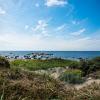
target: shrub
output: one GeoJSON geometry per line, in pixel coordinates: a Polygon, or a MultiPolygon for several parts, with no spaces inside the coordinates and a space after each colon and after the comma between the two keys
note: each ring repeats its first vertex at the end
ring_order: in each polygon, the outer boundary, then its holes
{"type": "Polygon", "coordinates": [[[84,73],[81,75],[86,76],[88,74],[90,73],[88,72],[90,67],[89,62],[88,64],[89,61],[85,59],[80,59],[80,70],[84,73]]]}
{"type": "Polygon", "coordinates": [[[69,68],[74,69],[79,69],[79,62],[75,61],[73,61],[69,66],[69,68]]]}
{"type": "Polygon", "coordinates": [[[10,68],[10,64],[8,60],[3,57],[0,57],[0,68],[10,68]]]}
{"type": "Polygon", "coordinates": [[[82,70],[83,74],[83,76],[85,76],[89,74],[97,71],[100,70],[100,57],[96,57],[92,59],[80,59],[80,70],[82,70]]]}
{"type": "Polygon", "coordinates": [[[74,84],[78,84],[83,82],[83,80],[81,76],[82,76],[82,72],[81,71],[76,69],[77,70],[68,70],[61,74],[59,78],[60,78],[61,81],[65,81],[65,82],[74,84]]]}
{"type": "Polygon", "coordinates": [[[96,70],[100,70],[100,57],[96,57],[91,60],[91,61],[95,67],[96,70]]]}

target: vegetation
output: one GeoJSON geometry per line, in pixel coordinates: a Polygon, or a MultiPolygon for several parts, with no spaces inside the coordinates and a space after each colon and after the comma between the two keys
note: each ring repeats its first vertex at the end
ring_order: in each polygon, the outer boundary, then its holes
{"type": "Polygon", "coordinates": [[[18,70],[12,69],[14,70],[10,69],[6,70],[0,70],[0,92],[1,100],[99,100],[100,98],[100,84],[94,83],[88,86],[82,88],[78,90],[77,90],[69,85],[67,86],[66,86],[62,83],[61,82],[51,78],[50,77],[46,75],[42,75],[36,74],[32,72],[18,70]]]}
{"type": "Polygon", "coordinates": [[[11,61],[11,68],[20,68],[32,70],[37,70],[44,69],[45,70],[49,68],[60,67],[64,67],[69,66],[73,63],[77,63],[75,64],[78,65],[78,62],[69,60],[59,59],[52,59],[48,60],[17,60],[11,61]]]}
{"type": "Polygon", "coordinates": [[[71,95],[73,95],[73,93],[70,93],[74,90],[72,88],[72,91],[70,87],[66,87],[60,82],[53,79],[46,75],[41,75],[25,71],[17,70],[12,70],[8,69],[10,70],[0,70],[0,95],[2,96],[3,93],[3,100],[50,100],[54,99],[61,100],[67,100],[67,98],[71,98],[71,95]],[[5,86],[4,84],[5,82],[5,86]]]}
{"type": "Polygon", "coordinates": [[[100,70],[100,57],[96,57],[92,59],[80,59],[80,70],[82,70],[83,74],[83,76],[85,76],[89,74],[97,71],[100,70]]]}
{"type": "Polygon", "coordinates": [[[82,89],[76,91],[76,92],[73,99],[71,100],[100,100],[100,84],[94,83],[90,84],[92,85],[87,85],[87,86],[82,88],[82,89]]]}
{"type": "Polygon", "coordinates": [[[11,67],[12,69],[16,68],[14,69],[27,69],[32,71],[37,70],[41,70],[41,69],[45,70],[50,68],[59,67],[66,67],[66,66],[70,68],[68,69],[77,69],[81,70],[82,76],[83,77],[87,76],[88,75],[97,71],[100,71],[100,57],[96,57],[92,59],[82,59],[81,57],[80,61],[76,61],[61,59],[57,59],[41,60],[16,60],[10,61],[10,65],[9,63],[5,58],[1,57],[0,58],[0,67],[7,67],[7,68],[11,67]]]}
{"type": "Polygon", "coordinates": [[[88,75],[90,77],[94,79],[100,79],[100,71],[99,70],[97,71],[92,73],[88,75]]]}
{"type": "Polygon", "coordinates": [[[0,56],[0,69],[1,67],[4,68],[10,68],[10,65],[8,60],[3,57],[0,56]]]}
{"type": "Polygon", "coordinates": [[[98,83],[94,83],[88,86],[86,86],[78,90],[75,89],[72,85],[73,84],[78,84],[84,82],[83,77],[87,78],[86,77],[88,76],[96,79],[100,79],[100,57],[98,57],[91,59],[80,59],[80,61],[75,61],[59,59],[41,60],[14,60],[9,62],[9,61],[2,57],[0,57],[0,100],[99,100],[100,98],[100,84],[98,83]],[[61,74],[59,77],[60,80],[57,80],[52,78],[48,75],[42,74],[37,74],[33,71],[36,70],[45,69],[57,67],[67,67],[65,66],[69,66],[69,68],[67,69],[65,68],[65,72],[61,73],[61,74]],[[66,84],[62,82],[64,81],[70,85],[66,84]],[[26,70],[20,70],[22,69],[28,69],[26,70]]]}
{"type": "Polygon", "coordinates": [[[64,81],[68,83],[74,84],[78,84],[83,82],[82,76],[82,72],[79,70],[67,70],[61,74],[59,78],[60,78],[61,81],[64,81]]]}

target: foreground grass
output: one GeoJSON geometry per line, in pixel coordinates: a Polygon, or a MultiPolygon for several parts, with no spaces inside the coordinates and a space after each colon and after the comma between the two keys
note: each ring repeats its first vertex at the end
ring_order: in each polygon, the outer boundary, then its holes
{"type": "Polygon", "coordinates": [[[67,60],[61,59],[52,59],[48,60],[15,60],[10,62],[11,68],[20,68],[32,70],[39,70],[44,69],[45,70],[49,68],[60,67],[64,67],[72,65],[73,63],[77,66],[78,66],[78,62],[76,61],[67,60]]]}
{"type": "Polygon", "coordinates": [[[100,84],[98,84],[94,82],[95,83],[93,83],[90,85],[88,85],[77,91],[76,92],[73,99],[71,100],[100,100],[100,84]]]}
{"type": "Polygon", "coordinates": [[[7,69],[0,69],[0,92],[1,100],[100,100],[100,84],[94,83],[88,86],[84,87],[79,90],[77,90],[71,86],[70,85],[66,86],[62,83],[61,82],[51,78],[49,76],[45,75],[41,75],[26,71],[7,69]]]}
{"type": "Polygon", "coordinates": [[[0,100],[100,100],[100,84],[96,83],[86,86],[78,90],[77,90],[71,85],[66,85],[62,82],[52,78],[50,76],[43,74],[37,74],[33,72],[35,71],[27,71],[30,70],[36,70],[52,68],[57,67],[64,67],[68,66],[71,68],[63,73],[62,72],[62,77],[64,80],[67,79],[76,82],[76,79],[80,80],[82,73],[81,71],[84,71],[83,72],[87,70],[89,71],[91,68],[92,65],[92,71],[94,70],[94,72],[95,73],[87,74],[91,76],[91,77],[98,78],[96,79],[100,78],[100,74],[99,70],[100,66],[99,67],[100,61],[99,63],[98,58],[95,62],[89,63],[88,62],[83,60],[81,61],[82,66],[80,67],[78,66],[79,62],[68,60],[57,59],[45,60],[15,60],[10,62],[10,65],[9,63],[6,59],[2,58],[1,57],[0,68],[0,100]],[[20,70],[22,69],[29,69],[27,70],[20,70]],[[76,68],[80,68],[81,69],[76,69],[76,68]],[[94,68],[96,69],[95,71],[94,68]],[[94,65],[95,63],[95,66],[94,65]]]}
{"type": "Polygon", "coordinates": [[[73,88],[71,91],[71,88],[67,87],[67,88],[60,82],[53,79],[46,75],[41,75],[33,73],[27,72],[28,71],[14,70],[8,69],[6,70],[2,69],[4,70],[0,70],[0,95],[3,99],[4,100],[54,100],[52,99],[59,100],[67,100],[67,98],[71,98],[71,97],[73,94],[73,88]]]}

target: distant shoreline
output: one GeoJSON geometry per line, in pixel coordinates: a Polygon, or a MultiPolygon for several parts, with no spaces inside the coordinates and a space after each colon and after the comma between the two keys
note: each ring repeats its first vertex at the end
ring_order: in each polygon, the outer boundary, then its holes
{"type": "Polygon", "coordinates": [[[72,60],[76,60],[80,58],[84,58],[89,59],[99,56],[100,56],[100,51],[0,51],[0,56],[3,56],[7,58],[8,59],[46,59],[57,58],[68,59],[72,60]]]}

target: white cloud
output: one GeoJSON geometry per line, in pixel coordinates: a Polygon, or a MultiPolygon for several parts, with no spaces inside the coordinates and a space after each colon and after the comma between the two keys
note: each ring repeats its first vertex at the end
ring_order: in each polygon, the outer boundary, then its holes
{"type": "Polygon", "coordinates": [[[100,39],[98,39],[93,37],[89,38],[91,37],[85,37],[78,39],[70,40],[72,39],[67,40],[67,39],[65,40],[61,38],[57,38],[53,37],[48,39],[43,38],[45,37],[40,37],[37,35],[31,35],[31,36],[23,34],[19,34],[15,33],[16,34],[7,33],[9,34],[4,34],[1,36],[0,37],[0,50],[100,50],[100,46],[98,46],[100,43],[100,39]]]}
{"type": "Polygon", "coordinates": [[[36,48],[36,44],[37,46],[38,42],[40,39],[39,37],[35,35],[36,36],[31,36],[24,34],[12,33],[8,33],[6,34],[2,34],[2,36],[0,36],[0,45],[1,47],[3,43],[3,47],[1,48],[0,49],[10,50],[8,49],[13,50],[20,50],[21,49],[22,50],[27,49],[31,49],[35,46],[36,48]]]}
{"type": "Polygon", "coordinates": [[[74,20],[73,19],[72,24],[77,25],[81,22],[74,20]]]}
{"type": "Polygon", "coordinates": [[[37,25],[34,30],[36,31],[42,29],[40,30],[44,30],[47,26],[48,24],[43,20],[39,20],[37,25]]]}
{"type": "Polygon", "coordinates": [[[25,25],[25,26],[26,31],[29,27],[29,25],[25,25]]]}
{"type": "Polygon", "coordinates": [[[88,20],[88,18],[85,18],[81,20],[73,20],[70,22],[74,25],[81,25],[85,24],[88,20]]]}
{"type": "Polygon", "coordinates": [[[68,6],[68,11],[66,13],[66,17],[70,16],[73,12],[74,10],[74,6],[73,5],[68,3],[67,8],[68,6]]]}
{"type": "Polygon", "coordinates": [[[92,37],[83,37],[79,39],[64,39],[60,37],[58,38],[53,37],[48,39],[47,39],[43,37],[41,37],[35,34],[36,35],[17,34],[19,33],[9,33],[5,34],[2,34],[0,37],[0,50],[100,50],[100,45],[99,47],[100,41],[100,39],[95,37],[96,38],[92,37]]]}
{"type": "Polygon", "coordinates": [[[56,30],[59,31],[65,28],[66,26],[66,24],[62,24],[64,25],[58,26],[56,30]]]}
{"type": "Polygon", "coordinates": [[[71,33],[70,34],[74,36],[78,36],[82,34],[82,33],[86,31],[86,29],[84,28],[82,29],[81,29],[75,32],[71,33]]]}
{"type": "Polygon", "coordinates": [[[46,1],[45,5],[49,7],[54,6],[63,6],[67,4],[68,2],[64,0],[46,0],[46,1]]]}
{"type": "Polygon", "coordinates": [[[40,6],[39,3],[36,3],[35,6],[38,7],[40,6]]]}
{"type": "Polygon", "coordinates": [[[6,13],[6,11],[2,8],[0,6],[0,15],[5,15],[6,13]]]}
{"type": "Polygon", "coordinates": [[[33,27],[33,31],[40,34],[41,35],[46,36],[50,36],[48,33],[47,29],[48,23],[44,20],[39,20],[38,23],[34,29],[33,27]]]}

